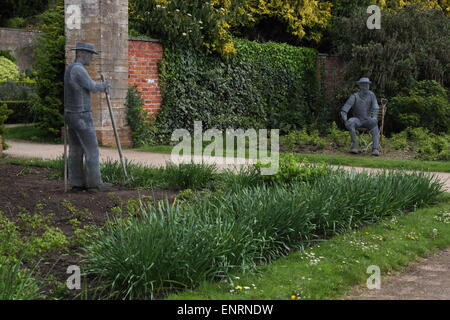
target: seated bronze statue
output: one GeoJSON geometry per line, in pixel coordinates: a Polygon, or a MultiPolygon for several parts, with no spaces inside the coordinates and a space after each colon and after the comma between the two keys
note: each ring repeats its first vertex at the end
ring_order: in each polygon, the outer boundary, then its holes
{"type": "Polygon", "coordinates": [[[351,143],[350,152],[355,154],[359,153],[359,149],[358,138],[356,132],[356,128],[369,128],[373,143],[372,155],[376,156],[380,156],[380,134],[378,124],[378,114],[379,106],[375,94],[369,90],[371,82],[368,78],[361,78],[357,83],[360,89],[360,91],[351,95],[341,110],[341,117],[350,133],[351,139],[351,143]],[[348,113],[353,108],[353,116],[348,120],[348,113]]]}

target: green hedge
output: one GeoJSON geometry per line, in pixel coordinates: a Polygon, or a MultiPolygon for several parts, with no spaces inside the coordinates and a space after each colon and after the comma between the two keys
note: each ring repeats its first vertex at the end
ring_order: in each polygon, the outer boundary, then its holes
{"type": "Polygon", "coordinates": [[[155,123],[161,142],[167,142],[174,129],[183,128],[192,130],[194,121],[203,121],[203,129],[214,128],[222,129],[229,128],[278,128],[284,131],[301,128],[312,123],[320,122],[320,113],[314,107],[316,101],[317,85],[315,74],[317,53],[314,49],[289,46],[285,44],[268,43],[262,44],[236,39],[235,43],[238,53],[236,57],[229,59],[212,56],[193,50],[183,50],[166,46],[163,61],[160,66],[161,72],[161,84],[164,102],[155,123]]]}

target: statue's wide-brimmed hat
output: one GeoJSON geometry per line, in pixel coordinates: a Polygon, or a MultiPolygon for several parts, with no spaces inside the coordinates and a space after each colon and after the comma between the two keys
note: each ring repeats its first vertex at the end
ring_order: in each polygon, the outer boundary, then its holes
{"type": "Polygon", "coordinates": [[[365,83],[369,84],[373,83],[369,80],[369,78],[364,77],[362,78],[358,81],[355,83],[359,85],[359,84],[363,84],[365,83]]]}
{"type": "Polygon", "coordinates": [[[89,43],[79,42],[77,44],[76,42],[76,47],[70,50],[75,50],[86,51],[95,54],[99,54],[102,52],[100,51],[95,50],[93,45],[89,43]]]}

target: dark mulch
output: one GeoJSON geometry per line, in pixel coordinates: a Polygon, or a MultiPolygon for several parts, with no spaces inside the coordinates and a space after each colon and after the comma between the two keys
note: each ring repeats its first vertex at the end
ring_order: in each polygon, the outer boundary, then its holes
{"type": "MultiPolygon", "coordinates": [[[[102,226],[112,214],[112,208],[117,207],[126,208],[128,200],[151,196],[155,201],[163,199],[173,199],[176,193],[174,190],[149,189],[131,190],[121,186],[114,186],[112,191],[95,193],[81,192],[74,192],[64,193],[64,181],[51,178],[51,169],[39,167],[29,167],[18,165],[0,163],[0,209],[9,220],[16,221],[18,213],[37,213],[51,217],[51,223],[62,230],[66,236],[72,236],[74,231],[70,220],[76,218],[81,222],[81,226],[88,225],[102,226]]],[[[80,260],[79,256],[80,248],[70,247],[68,253],[61,253],[55,252],[43,258],[37,268],[43,279],[48,273],[52,275],[61,282],[68,278],[66,271],[69,265],[78,265],[80,260]]]]}

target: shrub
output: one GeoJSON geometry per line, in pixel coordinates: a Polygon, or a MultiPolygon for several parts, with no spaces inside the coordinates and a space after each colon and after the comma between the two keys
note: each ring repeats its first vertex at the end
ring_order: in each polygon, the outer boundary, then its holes
{"type": "Polygon", "coordinates": [[[183,1],[185,0],[171,0],[167,1],[153,0],[149,1],[145,0],[130,0],[130,20],[131,28],[143,34],[158,38],[167,44],[175,44],[179,47],[184,48],[206,49],[209,52],[217,52],[224,56],[233,56],[236,52],[229,30],[231,25],[226,20],[233,19],[241,19],[242,15],[237,14],[236,8],[246,0],[220,1],[214,0],[210,2],[199,0],[183,1]]]}
{"type": "Polygon", "coordinates": [[[388,143],[389,147],[394,149],[395,150],[400,150],[404,151],[408,149],[408,137],[407,132],[406,130],[399,133],[395,134],[390,138],[389,137],[388,143]]]}
{"type": "Polygon", "coordinates": [[[351,139],[349,135],[348,131],[340,130],[337,126],[335,122],[333,122],[329,130],[328,136],[326,138],[329,142],[333,148],[339,149],[346,148],[350,145],[350,141],[351,139]]]}
{"type": "Polygon", "coordinates": [[[258,263],[267,262],[288,253],[290,249],[306,244],[309,240],[327,237],[397,214],[403,211],[434,202],[440,193],[441,184],[431,177],[421,173],[409,174],[398,172],[391,173],[361,174],[340,172],[317,179],[313,184],[279,184],[272,186],[266,185],[242,189],[238,192],[223,192],[188,204],[176,205],[161,203],[156,206],[141,206],[141,216],[115,222],[107,226],[104,233],[85,248],[84,259],[88,274],[98,277],[103,295],[115,298],[138,299],[159,297],[169,290],[194,287],[204,280],[215,280],[229,277],[233,272],[253,270],[258,263]]]}
{"type": "MultiPolygon", "coordinates": [[[[311,182],[330,173],[330,168],[327,164],[323,163],[310,163],[306,160],[302,160],[301,164],[293,154],[283,154],[280,156],[279,169],[276,174],[267,176],[261,176],[263,180],[273,182],[285,184],[287,183],[302,182],[311,182]]],[[[260,175],[259,169],[265,165],[257,163],[256,165],[257,171],[260,175]]]]}
{"type": "Polygon", "coordinates": [[[450,134],[444,135],[445,134],[437,135],[423,128],[409,128],[400,133],[393,135],[388,141],[388,146],[396,150],[410,150],[416,153],[416,158],[423,160],[448,160],[448,156],[450,149],[450,134]]]}
{"type": "Polygon", "coordinates": [[[291,131],[287,134],[281,137],[280,140],[281,144],[290,152],[299,151],[298,149],[305,149],[314,151],[326,149],[338,149],[347,148],[350,143],[350,137],[348,131],[339,130],[335,122],[333,122],[329,129],[327,134],[322,134],[316,129],[310,130],[310,134],[305,128],[299,131],[291,131]]]}
{"type": "Polygon", "coordinates": [[[192,163],[182,164],[178,164],[168,163],[165,168],[164,174],[166,181],[167,185],[171,188],[184,190],[185,189],[198,189],[208,187],[206,186],[211,185],[215,177],[217,169],[214,165],[200,164],[192,163]]]}
{"type": "MultiPolygon", "coordinates": [[[[257,31],[261,31],[261,25],[264,25],[264,22],[271,21],[270,25],[272,33],[274,29],[277,29],[277,23],[286,32],[299,39],[311,40],[318,43],[321,40],[323,32],[329,24],[331,16],[331,9],[333,5],[330,1],[304,1],[300,4],[295,0],[287,0],[283,1],[271,0],[250,0],[246,2],[245,10],[249,15],[249,19],[241,23],[247,28],[252,27],[256,27],[257,31]]],[[[278,41],[275,38],[270,40],[278,41]]]]}
{"type": "Polygon", "coordinates": [[[446,159],[441,159],[440,154],[444,152],[443,156],[445,157],[445,153],[450,149],[450,141],[449,139],[450,135],[437,135],[430,133],[427,129],[419,128],[411,128],[407,130],[408,136],[411,142],[412,148],[417,151],[418,154],[417,157],[422,160],[444,160],[446,159]]]}
{"type": "Polygon", "coordinates": [[[161,39],[164,43],[184,48],[206,49],[207,53],[216,52],[225,57],[236,55],[236,49],[232,39],[232,34],[247,34],[249,29],[260,31],[260,26],[269,20],[273,29],[273,23],[290,37],[297,40],[305,39],[317,42],[321,39],[322,34],[330,19],[331,3],[327,1],[304,1],[300,7],[297,1],[289,0],[282,1],[264,0],[260,1],[248,0],[219,0],[205,1],[193,0],[189,1],[179,0],[130,0],[130,23],[132,31],[161,39]]]}
{"type": "Polygon", "coordinates": [[[289,150],[287,151],[293,151],[297,148],[303,148],[314,147],[315,150],[320,150],[325,148],[327,144],[326,140],[320,136],[319,131],[316,129],[311,131],[311,133],[308,133],[306,128],[299,131],[291,131],[285,136],[281,139],[282,144],[289,150]]]}
{"type": "Polygon", "coordinates": [[[0,84],[0,98],[1,96],[0,104],[5,102],[9,109],[13,111],[13,112],[8,119],[8,123],[26,123],[33,122],[35,116],[32,110],[32,105],[30,97],[35,91],[34,84],[32,80],[26,78],[26,80],[14,81],[7,81],[0,84]]]}
{"type": "Polygon", "coordinates": [[[450,97],[446,89],[441,86],[435,81],[421,81],[416,83],[413,87],[398,95],[391,100],[389,108],[389,115],[386,119],[387,123],[391,130],[397,132],[401,131],[409,127],[423,127],[435,133],[446,133],[450,128],[450,97]]]}
{"type": "Polygon", "coordinates": [[[36,61],[34,67],[36,74],[36,87],[37,95],[33,100],[33,110],[37,116],[38,125],[47,131],[50,136],[59,136],[64,122],[63,118],[64,102],[64,89],[65,53],[64,18],[64,4],[62,0],[58,0],[55,7],[40,15],[39,20],[41,24],[37,27],[43,32],[37,39],[37,47],[35,50],[36,61]]]}
{"type": "MultiPolygon", "coordinates": [[[[13,112],[12,111],[8,109],[6,104],[0,104],[0,137],[3,135],[4,131],[4,124],[9,115],[13,112]]],[[[6,142],[2,139],[1,138],[2,145],[2,149],[6,149],[7,147],[6,142]]]]}
{"type": "Polygon", "coordinates": [[[0,56],[0,82],[3,82],[9,80],[19,80],[19,72],[17,67],[15,63],[8,59],[3,56],[0,56]]]}
{"type": "Polygon", "coordinates": [[[315,100],[315,67],[317,52],[312,49],[294,47],[280,44],[258,44],[243,40],[235,40],[238,53],[236,58],[225,60],[190,50],[183,50],[165,47],[165,58],[161,66],[161,86],[163,97],[163,105],[157,116],[155,124],[158,132],[158,139],[167,143],[174,129],[184,128],[192,131],[194,121],[203,121],[203,129],[215,128],[222,130],[229,128],[279,128],[285,131],[300,128],[317,121],[316,110],[312,107],[315,100]]]}
{"type": "MultiPolygon", "coordinates": [[[[211,187],[217,176],[216,167],[213,165],[189,163],[185,164],[177,164],[169,163],[162,167],[150,167],[138,164],[128,163],[126,164],[129,175],[133,178],[129,181],[124,180],[122,165],[117,161],[107,161],[101,164],[102,177],[106,182],[115,183],[125,183],[132,187],[149,188],[167,188],[183,190],[184,189],[197,189],[211,187]]],[[[63,167],[60,167],[58,171],[59,175],[63,176],[63,167]]]]}
{"type": "Polygon", "coordinates": [[[126,100],[127,114],[127,119],[129,124],[132,131],[132,135],[133,143],[134,147],[140,147],[146,145],[153,145],[155,142],[155,133],[152,124],[154,120],[152,117],[150,117],[143,107],[143,101],[138,91],[136,85],[128,89],[126,100]]]}

